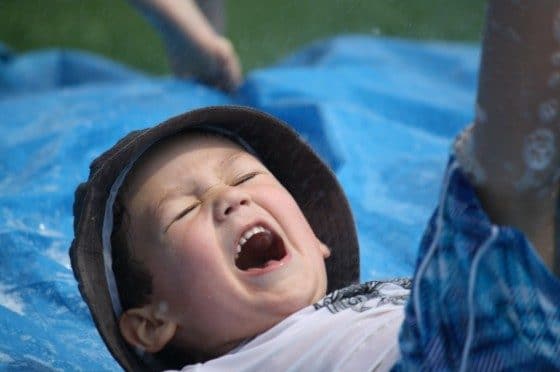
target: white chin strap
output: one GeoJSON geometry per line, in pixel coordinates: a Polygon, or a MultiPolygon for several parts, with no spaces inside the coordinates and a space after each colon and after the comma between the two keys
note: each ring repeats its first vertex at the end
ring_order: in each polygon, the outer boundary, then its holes
{"type": "Polygon", "coordinates": [[[105,275],[114,313],[118,319],[122,313],[122,307],[119,295],[115,276],[112,267],[112,252],[111,237],[113,229],[114,220],[113,209],[114,204],[119,191],[126,177],[139,157],[144,153],[145,149],[131,160],[121,172],[112,186],[106,202],[104,218],[102,228],[103,259],[105,275]]]}

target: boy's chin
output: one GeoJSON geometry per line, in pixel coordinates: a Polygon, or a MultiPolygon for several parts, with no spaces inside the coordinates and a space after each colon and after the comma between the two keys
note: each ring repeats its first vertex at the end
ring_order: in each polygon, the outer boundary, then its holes
{"type": "Polygon", "coordinates": [[[326,295],[327,282],[325,278],[324,282],[320,283],[310,288],[305,288],[299,287],[297,292],[287,293],[285,297],[281,302],[282,302],[278,307],[284,311],[282,315],[287,316],[306,307],[314,304],[326,295]]]}

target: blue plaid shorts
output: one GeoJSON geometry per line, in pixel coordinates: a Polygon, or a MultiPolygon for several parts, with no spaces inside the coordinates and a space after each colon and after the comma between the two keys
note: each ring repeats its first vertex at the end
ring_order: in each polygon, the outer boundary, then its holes
{"type": "Polygon", "coordinates": [[[449,163],[438,208],[432,217],[421,244],[410,299],[406,306],[406,316],[399,339],[402,356],[393,371],[514,371],[522,370],[541,371],[560,370],[560,280],[550,273],[522,233],[514,228],[493,225],[483,210],[470,183],[460,169],[456,160],[452,157],[449,163]]]}

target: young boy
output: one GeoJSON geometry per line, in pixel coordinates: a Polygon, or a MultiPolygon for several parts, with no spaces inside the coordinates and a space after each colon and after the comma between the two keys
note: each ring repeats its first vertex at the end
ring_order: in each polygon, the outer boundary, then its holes
{"type": "MultiPolygon", "coordinates": [[[[76,237],[71,250],[74,271],[98,328],[112,353],[125,369],[179,368],[187,364],[206,362],[189,368],[257,370],[262,369],[389,369],[398,358],[395,342],[409,285],[405,280],[345,287],[358,279],[356,238],[349,207],[333,175],[296,135],[273,118],[249,110],[231,107],[202,109],[173,119],[157,127],[130,135],[94,162],[89,180],[76,191],[76,237]],[[323,298],[326,291],[339,290],[323,298]]],[[[556,16],[560,7],[555,1],[532,2],[496,0],[490,3],[481,75],[478,114],[475,126],[459,139],[445,180],[440,204],[424,240],[401,336],[401,369],[508,369],[528,366],[558,369],[560,315],[557,308],[560,285],[533,254],[533,248],[519,231],[491,224],[476,195],[494,224],[509,224],[523,231],[549,268],[555,268],[554,225],[558,189],[557,112],[553,101],[558,94],[554,72],[557,61],[554,52],[560,42],[556,16]],[[551,59],[542,58],[541,51],[550,52],[551,59]],[[475,193],[463,172],[477,188],[475,193]]]]}
{"type": "Polygon", "coordinates": [[[359,277],[356,235],[348,204],[333,174],[293,131],[272,117],[249,109],[232,107],[215,107],[187,113],[151,129],[132,133],[93,163],[90,180],[78,189],[76,196],[76,238],[72,248],[73,267],[101,334],[117,359],[127,369],[181,368],[188,364],[205,362],[204,368],[243,370],[269,368],[280,370],[306,365],[323,369],[333,367],[366,369],[391,367],[398,357],[397,335],[403,316],[403,305],[409,282],[398,281],[349,287],[324,298],[328,287],[330,291],[356,283],[359,277]],[[376,353],[364,346],[370,338],[379,343],[376,353]],[[341,336],[347,347],[340,348],[341,336]]]}

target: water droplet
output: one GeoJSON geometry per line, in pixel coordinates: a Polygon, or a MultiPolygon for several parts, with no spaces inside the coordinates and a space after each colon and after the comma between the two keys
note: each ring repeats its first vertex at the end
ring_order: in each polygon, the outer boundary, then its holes
{"type": "Polygon", "coordinates": [[[557,100],[553,99],[551,99],[547,101],[540,104],[539,109],[539,117],[542,123],[548,123],[550,122],[557,116],[558,112],[558,104],[557,100]]]}
{"type": "Polygon", "coordinates": [[[560,67],[560,51],[559,51],[555,53],[551,56],[551,61],[552,65],[556,67],[560,67]]]}
{"type": "Polygon", "coordinates": [[[545,128],[541,128],[532,132],[525,140],[523,154],[526,165],[532,170],[542,171],[546,169],[551,163],[556,150],[555,143],[555,136],[551,130],[545,128]]]}
{"type": "Polygon", "coordinates": [[[475,110],[475,114],[476,118],[475,118],[477,123],[486,123],[488,119],[487,114],[483,107],[478,104],[477,103],[475,110]]]}
{"type": "Polygon", "coordinates": [[[551,88],[555,88],[559,86],[560,86],[560,73],[558,72],[554,72],[550,77],[548,83],[549,87],[551,88]]]}
{"type": "Polygon", "coordinates": [[[556,16],[555,17],[553,25],[553,29],[554,35],[557,41],[560,42],[560,12],[557,12],[556,16]]]}

